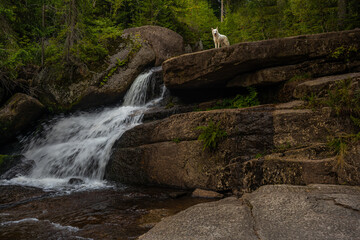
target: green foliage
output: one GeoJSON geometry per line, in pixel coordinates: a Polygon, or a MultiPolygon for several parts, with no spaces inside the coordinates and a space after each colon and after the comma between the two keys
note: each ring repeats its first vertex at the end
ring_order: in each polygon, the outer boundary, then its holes
{"type": "Polygon", "coordinates": [[[306,106],[314,110],[319,107],[323,106],[324,104],[324,100],[319,98],[313,93],[311,93],[311,94],[304,97],[303,100],[307,102],[306,106]]]}
{"type": "MultiPolygon", "coordinates": [[[[113,53],[119,45],[121,33],[124,28],[146,25],[156,25],[166,27],[175,31],[184,37],[186,43],[193,44],[201,40],[205,49],[214,47],[210,28],[218,26],[221,33],[227,35],[231,44],[244,41],[250,41],[295,35],[334,31],[360,27],[360,2],[356,0],[347,0],[345,19],[338,19],[338,0],[255,0],[225,1],[226,12],[224,22],[219,22],[219,1],[213,0],[113,0],[96,1],[92,0],[33,0],[21,1],[1,0],[0,5],[0,85],[11,85],[25,66],[30,65],[36,65],[42,67],[42,42],[44,47],[45,65],[54,65],[62,71],[79,68],[84,73],[97,70],[106,60],[107,56],[113,53]],[[44,16],[44,25],[41,17],[44,16]]],[[[347,61],[357,54],[358,50],[351,46],[336,49],[329,57],[341,60],[347,61]]],[[[246,100],[238,98],[240,107],[246,100]]],[[[69,76],[70,81],[76,78],[69,76]]]]}
{"type": "Polygon", "coordinates": [[[311,79],[312,77],[310,73],[303,73],[305,74],[297,75],[296,75],[289,79],[288,82],[299,82],[307,79],[311,79]]]}
{"type": "Polygon", "coordinates": [[[175,105],[171,100],[170,103],[169,101],[165,107],[167,109],[173,108],[175,105]]]}
{"type": "Polygon", "coordinates": [[[347,152],[348,146],[347,142],[346,142],[345,138],[340,137],[338,138],[334,138],[329,141],[328,140],[328,145],[331,150],[337,155],[337,164],[336,162],[337,167],[343,168],[345,163],[345,162],[344,158],[347,152]]]}
{"type": "Polygon", "coordinates": [[[329,91],[328,97],[326,101],[327,105],[334,109],[337,115],[345,115],[349,116],[351,115],[356,116],[360,116],[360,90],[353,90],[351,84],[352,83],[351,79],[346,79],[337,82],[333,90],[329,91]]]}
{"type": "Polygon", "coordinates": [[[258,94],[255,88],[251,87],[248,87],[247,89],[249,93],[247,96],[238,95],[233,99],[232,104],[235,108],[241,108],[253,106],[259,105],[260,103],[257,97],[258,94]]]}
{"type": "Polygon", "coordinates": [[[221,140],[227,136],[227,135],[226,131],[225,131],[220,128],[221,122],[215,123],[211,120],[209,122],[207,126],[198,126],[196,129],[201,131],[200,136],[199,134],[198,140],[202,141],[203,143],[203,151],[208,148],[211,152],[212,151],[216,150],[218,144],[221,140]]]}
{"type": "MultiPolygon", "coordinates": [[[[328,145],[331,151],[332,150],[336,155],[337,162],[335,166],[341,169],[344,168],[345,165],[347,165],[345,161],[345,157],[347,153],[350,146],[356,143],[360,140],[360,132],[359,132],[355,134],[344,134],[337,137],[333,137],[328,139],[328,145]]],[[[357,123],[356,124],[360,123],[360,119],[356,119],[357,123]]]]}
{"type": "Polygon", "coordinates": [[[175,138],[171,140],[176,143],[180,143],[182,141],[178,138],[175,138]]]}
{"type": "Polygon", "coordinates": [[[351,115],[350,114],[350,118],[353,123],[356,127],[360,128],[360,119],[355,117],[351,115]]]}
{"type": "MultiPolygon", "coordinates": [[[[356,127],[360,129],[360,94],[359,90],[353,90],[351,84],[351,79],[347,79],[338,82],[333,90],[329,92],[329,96],[326,102],[328,105],[334,109],[337,115],[342,116],[349,117],[352,122],[356,127]]],[[[343,168],[346,164],[344,158],[346,156],[348,148],[353,144],[360,140],[360,132],[350,134],[345,134],[329,139],[328,144],[330,148],[337,156],[337,162],[336,167],[343,168]]]]}
{"type": "Polygon", "coordinates": [[[342,61],[348,62],[355,58],[358,52],[358,49],[354,46],[345,47],[347,46],[341,46],[337,48],[330,54],[330,56],[331,58],[339,60],[344,60],[342,61]]]}
{"type": "Polygon", "coordinates": [[[238,108],[242,108],[254,106],[259,105],[260,103],[257,97],[258,95],[256,89],[252,87],[248,87],[247,89],[248,93],[246,96],[238,94],[235,98],[231,99],[224,99],[218,102],[217,103],[213,108],[207,110],[219,109],[238,108]]]}
{"type": "Polygon", "coordinates": [[[276,153],[280,153],[284,152],[289,149],[291,148],[291,144],[289,142],[285,142],[287,143],[281,144],[275,147],[275,149],[273,149],[273,152],[276,153]]]}
{"type": "Polygon", "coordinates": [[[352,29],[360,26],[360,2],[357,0],[348,0],[344,24],[340,27],[340,20],[338,16],[338,0],[253,0],[249,1],[231,1],[226,12],[225,22],[220,25],[224,30],[222,31],[228,36],[231,43],[235,43],[245,41],[250,41],[290,36],[305,34],[309,34],[327,32],[348,29],[352,29]]]}

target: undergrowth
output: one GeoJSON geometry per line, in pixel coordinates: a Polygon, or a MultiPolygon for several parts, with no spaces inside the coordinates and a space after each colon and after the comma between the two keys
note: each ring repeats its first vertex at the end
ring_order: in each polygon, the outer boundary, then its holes
{"type": "Polygon", "coordinates": [[[226,131],[220,128],[221,122],[215,123],[211,120],[210,120],[207,126],[198,126],[196,129],[201,131],[200,136],[199,134],[198,140],[202,141],[203,143],[203,150],[204,152],[207,148],[211,151],[217,150],[216,149],[220,141],[226,137],[227,135],[226,131]]]}
{"type": "Polygon", "coordinates": [[[235,97],[231,99],[229,98],[218,101],[214,107],[206,110],[223,109],[242,108],[248,107],[255,106],[260,104],[260,101],[258,99],[258,93],[254,87],[247,87],[248,94],[246,95],[237,94],[235,97]]]}
{"type": "Polygon", "coordinates": [[[336,167],[340,168],[344,168],[346,164],[344,159],[351,145],[357,143],[360,139],[360,93],[359,89],[353,89],[351,79],[345,79],[337,82],[334,88],[328,92],[328,96],[322,100],[323,104],[327,106],[331,107],[337,116],[346,118],[350,119],[352,123],[357,129],[356,133],[345,134],[343,133],[339,135],[334,137],[330,137],[328,141],[328,145],[333,152],[337,155],[337,160],[336,167]]]}

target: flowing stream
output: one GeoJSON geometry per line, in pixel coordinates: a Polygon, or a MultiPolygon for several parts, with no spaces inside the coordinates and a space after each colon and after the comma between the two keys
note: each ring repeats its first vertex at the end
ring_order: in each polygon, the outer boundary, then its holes
{"type": "Polygon", "coordinates": [[[112,147],[115,141],[127,130],[141,123],[143,114],[148,108],[157,104],[162,98],[165,91],[164,86],[160,95],[154,98],[156,87],[156,79],[153,75],[157,72],[162,70],[160,66],[149,70],[143,73],[138,76],[125,96],[123,105],[119,107],[107,108],[100,111],[88,113],[77,113],[70,116],[56,118],[49,124],[44,126],[45,130],[43,134],[32,136],[25,139],[26,145],[22,154],[28,159],[34,160],[37,164],[29,176],[22,176],[6,181],[10,184],[20,184],[52,189],[68,187],[68,182],[70,178],[81,178],[85,183],[81,185],[81,188],[92,188],[105,187],[107,183],[102,180],[104,175],[106,165],[110,157],[112,147]]]}
{"type": "Polygon", "coordinates": [[[84,113],[76,113],[69,116],[60,116],[43,125],[43,130],[23,139],[25,147],[22,153],[28,159],[36,160],[36,166],[28,176],[19,176],[13,179],[0,181],[0,240],[27,239],[54,240],[63,239],[83,239],[106,240],[114,239],[125,240],[136,239],[164,217],[170,216],[195,204],[212,200],[192,198],[186,191],[185,196],[180,191],[181,197],[173,199],[173,196],[179,194],[179,190],[160,188],[121,186],[113,186],[102,180],[106,165],[110,157],[112,145],[127,130],[141,123],[143,114],[147,109],[159,103],[164,95],[165,87],[161,89],[157,83],[159,68],[154,68],[139,75],[126,95],[122,106],[103,109],[99,111],[84,113]],[[73,185],[67,182],[72,178],[80,178],[85,183],[73,185]]]}

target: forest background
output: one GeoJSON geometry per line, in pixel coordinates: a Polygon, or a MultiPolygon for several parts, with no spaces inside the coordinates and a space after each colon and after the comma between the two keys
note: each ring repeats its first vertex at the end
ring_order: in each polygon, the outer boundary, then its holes
{"type": "Polygon", "coordinates": [[[8,0],[1,0],[0,5],[0,87],[10,90],[20,76],[30,68],[38,70],[48,65],[55,65],[65,70],[74,67],[80,67],[89,71],[98,67],[105,62],[107,57],[115,50],[123,29],[145,25],[157,25],[171,29],[183,36],[186,43],[192,45],[201,40],[205,49],[213,47],[211,27],[219,27],[220,33],[227,35],[231,44],[246,41],[252,41],[306,34],[318,33],[350,29],[360,27],[360,0],[354,0],[180,0],[20,0],[16,1],[8,0]],[[221,14],[221,4],[223,4],[224,19],[220,22],[221,14]]]}

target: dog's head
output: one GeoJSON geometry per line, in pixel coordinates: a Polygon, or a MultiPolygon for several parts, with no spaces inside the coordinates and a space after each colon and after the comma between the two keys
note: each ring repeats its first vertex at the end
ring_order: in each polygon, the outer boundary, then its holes
{"type": "Polygon", "coordinates": [[[213,36],[217,36],[219,34],[218,30],[218,26],[216,29],[211,28],[213,36]]]}

